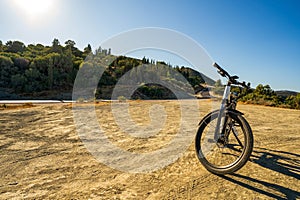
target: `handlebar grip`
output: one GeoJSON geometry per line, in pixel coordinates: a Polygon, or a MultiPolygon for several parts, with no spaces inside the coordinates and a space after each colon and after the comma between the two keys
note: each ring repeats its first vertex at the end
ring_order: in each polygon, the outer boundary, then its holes
{"type": "Polygon", "coordinates": [[[226,77],[226,75],[229,79],[230,77],[230,76],[227,71],[226,71],[220,66],[215,62],[213,64],[214,68],[215,66],[218,70],[218,72],[221,76],[226,77]]]}
{"type": "Polygon", "coordinates": [[[220,70],[223,69],[215,62],[214,61],[213,66],[220,70]]]}

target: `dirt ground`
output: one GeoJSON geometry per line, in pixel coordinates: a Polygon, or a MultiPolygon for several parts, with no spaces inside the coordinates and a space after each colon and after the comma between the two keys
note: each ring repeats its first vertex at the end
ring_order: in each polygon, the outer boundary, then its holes
{"type": "MultiPolygon", "coordinates": [[[[179,159],[167,166],[154,172],[142,173],[131,173],[118,170],[101,163],[89,152],[78,135],[74,123],[72,105],[66,104],[57,104],[55,105],[39,105],[25,108],[19,107],[12,109],[0,109],[0,199],[300,199],[300,110],[295,110],[249,105],[238,105],[238,109],[244,113],[252,128],[255,139],[253,153],[249,162],[240,170],[233,175],[217,176],[206,171],[199,162],[194,151],[194,141],[179,159]]],[[[109,102],[96,104],[97,115],[111,142],[115,143],[125,150],[133,152],[145,152],[163,148],[166,142],[171,141],[179,125],[180,114],[178,101],[136,101],[130,103],[130,115],[137,124],[146,124],[152,123],[147,112],[151,105],[158,104],[165,108],[166,116],[164,125],[159,134],[147,141],[126,136],[115,123],[109,102]]],[[[200,110],[199,117],[191,120],[195,130],[200,119],[209,111],[211,102],[207,100],[199,100],[200,110]]]]}

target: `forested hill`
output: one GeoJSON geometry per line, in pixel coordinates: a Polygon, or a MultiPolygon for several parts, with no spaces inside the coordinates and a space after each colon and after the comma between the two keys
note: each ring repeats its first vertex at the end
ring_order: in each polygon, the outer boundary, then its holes
{"type": "MultiPolygon", "coordinates": [[[[156,67],[156,69],[160,69],[158,66],[162,65],[177,71],[183,75],[193,88],[197,89],[205,82],[213,86],[215,81],[190,68],[182,66],[172,66],[162,61],[149,60],[148,58],[138,59],[121,56],[113,56],[110,49],[101,49],[101,47],[93,51],[89,44],[83,50],[77,49],[75,41],[69,40],[61,44],[58,39],[54,39],[51,46],[47,46],[40,44],[30,44],[26,46],[22,41],[8,41],[4,44],[0,40],[0,99],[70,99],[72,94],[73,84],[77,73],[80,67],[84,66],[85,59],[88,55],[104,57],[109,60],[113,60],[106,68],[99,83],[96,93],[96,98],[104,98],[109,99],[114,86],[120,78],[128,71],[142,64],[149,64],[156,67]]],[[[172,94],[167,89],[155,84],[147,84],[140,87],[134,98],[173,98],[172,94]]]]}

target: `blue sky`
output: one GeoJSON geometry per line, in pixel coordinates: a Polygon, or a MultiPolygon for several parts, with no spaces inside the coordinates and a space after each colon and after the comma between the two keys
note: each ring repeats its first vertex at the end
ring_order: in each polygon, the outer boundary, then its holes
{"type": "MultiPolygon", "coordinates": [[[[137,28],[150,27],[158,27],[171,29],[182,33],[190,37],[203,46],[212,58],[232,73],[239,75],[241,79],[251,82],[253,87],[260,83],[269,84],[274,89],[288,89],[300,92],[300,36],[300,0],[282,0],[205,0],[186,1],[180,0],[111,0],[107,1],[95,0],[45,0],[54,2],[50,4],[43,11],[34,13],[33,7],[38,5],[31,0],[25,5],[18,5],[15,0],[0,0],[0,40],[4,42],[11,40],[19,40],[27,43],[41,43],[49,46],[54,38],[58,38],[61,43],[69,39],[76,41],[76,46],[82,49],[89,43],[94,47],[111,37],[122,32],[137,28]]],[[[182,64],[171,58],[166,61],[175,64],[182,64]]]]}

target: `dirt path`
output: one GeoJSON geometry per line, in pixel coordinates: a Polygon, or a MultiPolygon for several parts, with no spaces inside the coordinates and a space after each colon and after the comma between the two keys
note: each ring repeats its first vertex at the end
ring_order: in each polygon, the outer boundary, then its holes
{"type": "MultiPolygon", "coordinates": [[[[208,173],[197,160],[194,151],[194,144],[192,143],[184,155],[175,162],[157,171],[149,173],[128,173],[113,169],[99,162],[89,153],[77,134],[73,118],[72,107],[68,105],[44,105],[29,108],[19,109],[0,110],[0,199],[300,199],[300,111],[249,105],[239,105],[239,109],[246,113],[246,117],[252,127],[255,138],[255,148],[250,162],[234,175],[218,176],[208,173]]],[[[142,140],[134,140],[125,136],[114,122],[109,103],[96,106],[97,115],[105,130],[111,134],[110,139],[126,150],[134,152],[142,152],[162,148],[165,142],[170,141],[178,128],[180,114],[177,101],[162,101],[157,103],[166,109],[167,116],[165,126],[158,137],[145,144],[142,140]]],[[[138,123],[151,123],[148,117],[140,118],[153,102],[145,102],[141,101],[135,103],[130,111],[133,119],[138,123]]],[[[203,115],[208,112],[208,102],[200,103],[200,117],[192,122],[196,124],[203,115]]]]}

